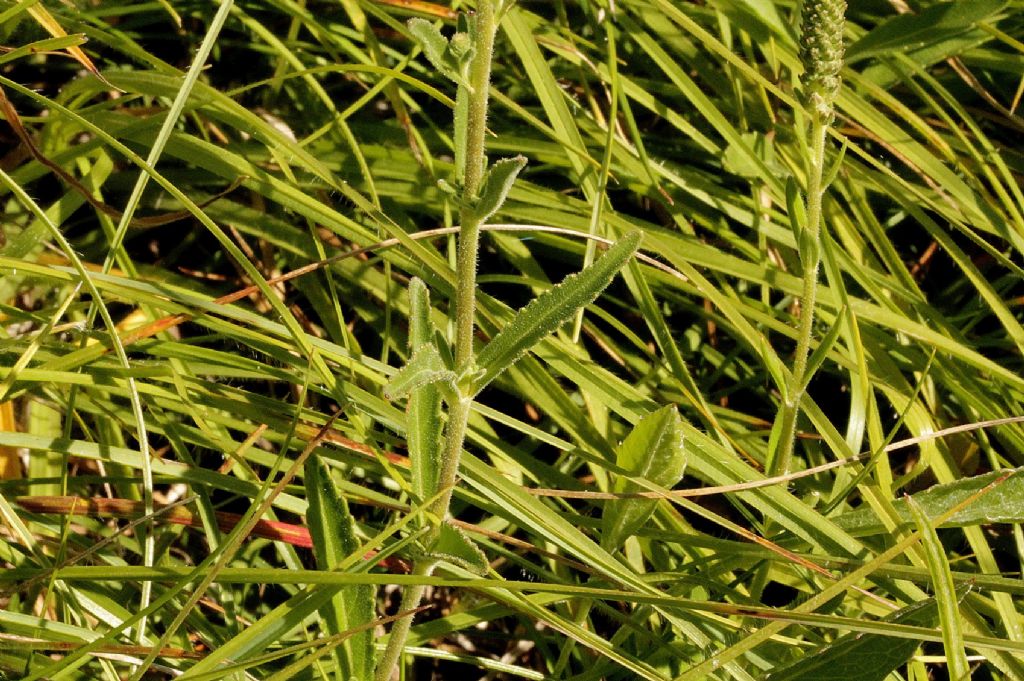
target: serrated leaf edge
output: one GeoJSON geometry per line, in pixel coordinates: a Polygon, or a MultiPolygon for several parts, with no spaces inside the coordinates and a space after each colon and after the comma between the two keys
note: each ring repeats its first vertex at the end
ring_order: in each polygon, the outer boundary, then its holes
{"type": "MultiPolygon", "coordinates": [[[[472,553],[475,561],[449,552],[438,550],[435,541],[435,546],[424,552],[424,556],[429,559],[442,560],[463,568],[481,576],[485,574],[490,566],[485,554],[469,536],[464,531],[450,523],[444,523],[441,527],[441,533],[448,533],[454,536],[463,543],[465,549],[472,553]]],[[[440,542],[440,535],[437,542],[440,542]]]]}
{"type": "Polygon", "coordinates": [[[398,399],[411,393],[414,389],[433,384],[454,385],[457,375],[452,371],[445,368],[439,352],[433,344],[427,344],[415,351],[405,365],[395,373],[382,392],[386,399],[398,399]]]}
{"type": "Polygon", "coordinates": [[[636,251],[641,238],[640,232],[633,232],[616,242],[598,260],[582,271],[569,275],[558,284],[519,310],[511,321],[482,349],[477,358],[477,365],[483,372],[482,377],[475,382],[473,391],[477,392],[530,350],[534,344],[566,323],[576,311],[593,302],[636,251]],[[553,301],[558,296],[566,297],[565,301],[553,301]],[[590,283],[592,287],[587,290],[582,287],[590,283]]]}

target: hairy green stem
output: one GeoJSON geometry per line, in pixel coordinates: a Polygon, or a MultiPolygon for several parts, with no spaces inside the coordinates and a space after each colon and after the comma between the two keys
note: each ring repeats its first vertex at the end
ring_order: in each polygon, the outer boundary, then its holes
{"type": "MultiPolygon", "coordinates": [[[[410,615],[397,620],[391,629],[389,641],[384,653],[377,666],[375,674],[375,681],[390,681],[395,669],[399,663],[414,617],[410,615]]],[[[404,612],[412,610],[418,607],[426,590],[426,585],[408,585],[403,591],[403,596],[399,608],[399,612],[404,612]]],[[[411,574],[421,576],[430,576],[436,564],[432,561],[422,561],[414,566],[411,574]]]]}
{"type": "Polygon", "coordinates": [[[797,345],[793,362],[792,378],[783,407],[783,421],[779,454],[773,459],[768,475],[779,475],[789,471],[795,444],[797,421],[807,381],[807,367],[812,339],[820,260],[820,237],[822,213],[822,200],[824,192],[823,180],[825,169],[825,145],[828,126],[821,116],[814,114],[812,118],[810,137],[811,151],[808,161],[807,182],[807,215],[802,234],[797,236],[798,242],[805,241],[809,247],[801,247],[801,255],[811,255],[803,265],[803,284],[800,305],[800,322],[798,330],[797,345]]]}
{"type": "Polygon", "coordinates": [[[820,241],[825,170],[825,147],[828,128],[834,118],[834,108],[841,86],[840,72],[843,64],[844,50],[843,38],[846,6],[846,0],[803,0],[801,11],[800,60],[804,68],[800,81],[802,96],[810,121],[806,187],[806,216],[803,225],[795,216],[794,225],[803,273],[803,287],[800,305],[800,321],[792,372],[781,414],[781,429],[775,456],[771,457],[767,469],[768,475],[778,475],[789,471],[795,444],[797,425],[801,404],[809,380],[808,363],[812,338],[820,259],[820,241]]]}
{"type": "MultiPolygon", "coordinates": [[[[475,19],[477,40],[474,46],[476,51],[471,66],[467,120],[465,166],[463,174],[463,195],[464,205],[475,199],[482,182],[486,166],[486,130],[489,87],[496,26],[494,0],[485,0],[479,4],[475,19]]],[[[457,258],[455,353],[456,372],[461,372],[472,364],[475,311],[476,273],[481,222],[468,207],[462,209],[457,258]]]]}
{"type": "Polygon", "coordinates": [[[459,234],[456,259],[455,342],[455,372],[460,375],[472,366],[473,356],[473,341],[474,335],[476,274],[478,257],[480,230],[480,221],[463,210],[462,215],[463,219],[459,234]]]}
{"type": "MultiPolygon", "coordinates": [[[[441,521],[447,515],[457,476],[461,451],[463,445],[472,404],[472,398],[464,397],[450,408],[449,419],[437,482],[440,495],[431,506],[432,513],[441,521]]],[[[430,542],[437,536],[437,529],[429,537],[430,542]]]]}
{"type": "MultiPolygon", "coordinates": [[[[487,163],[486,152],[486,134],[488,99],[494,42],[497,29],[496,0],[482,0],[473,19],[476,23],[475,53],[470,67],[465,139],[465,163],[461,173],[463,205],[456,260],[455,323],[454,355],[456,372],[460,374],[472,368],[474,359],[473,346],[475,323],[476,279],[480,232],[483,222],[469,207],[476,198],[482,184],[487,163]]],[[[450,406],[437,484],[440,494],[430,509],[439,522],[443,522],[448,513],[457,475],[473,397],[460,382],[458,399],[450,406]]],[[[377,667],[375,681],[390,681],[399,662],[414,618],[410,615],[400,619],[393,626],[386,650],[377,667]]],[[[426,587],[418,585],[405,588],[400,611],[412,610],[419,606],[426,587]]],[[[416,563],[413,573],[425,577],[430,576],[437,564],[432,558],[416,563]]],[[[424,538],[427,546],[433,544],[441,531],[439,525],[424,538]]]]}

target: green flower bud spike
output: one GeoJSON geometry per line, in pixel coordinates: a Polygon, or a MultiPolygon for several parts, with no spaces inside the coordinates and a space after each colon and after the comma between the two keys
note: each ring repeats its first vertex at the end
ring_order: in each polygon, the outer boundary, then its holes
{"type": "Polygon", "coordinates": [[[834,103],[838,95],[841,84],[839,73],[843,64],[844,51],[843,38],[846,4],[845,0],[805,0],[802,11],[802,22],[800,46],[800,58],[805,70],[801,78],[804,101],[825,124],[830,124],[834,116],[834,103]]]}

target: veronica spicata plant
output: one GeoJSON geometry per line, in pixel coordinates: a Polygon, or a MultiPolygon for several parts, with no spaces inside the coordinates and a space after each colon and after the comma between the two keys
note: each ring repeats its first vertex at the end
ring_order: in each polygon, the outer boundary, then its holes
{"type": "MultiPolygon", "coordinates": [[[[806,143],[807,147],[805,201],[800,198],[795,183],[791,182],[787,190],[791,221],[799,251],[803,282],[800,304],[800,321],[790,383],[780,413],[781,436],[776,454],[769,464],[769,472],[775,474],[788,471],[792,456],[801,401],[813,371],[808,370],[821,256],[822,199],[835,173],[826,174],[826,142],[829,128],[834,118],[834,106],[841,87],[840,73],[844,52],[843,35],[846,0],[807,0],[803,3],[800,48],[800,57],[804,70],[800,80],[802,99],[808,121],[806,128],[806,143]]],[[[833,165],[836,173],[842,161],[842,154],[833,165]]]]}
{"type": "MultiPolygon", "coordinates": [[[[431,65],[457,86],[454,120],[455,181],[439,183],[458,206],[461,225],[458,237],[454,313],[454,336],[448,349],[454,365],[446,366],[429,319],[430,297],[424,284],[414,278],[409,286],[411,355],[408,362],[391,381],[386,391],[389,398],[408,396],[408,447],[414,492],[427,507],[413,575],[430,576],[443,560],[482,574],[489,568],[486,559],[470,538],[446,520],[456,479],[468,421],[475,395],[536,344],[595,299],[633,255],[639,244],[639,232],[626,236],[589,267],[562,282],[524,307],[477,355],[474,340],[478,256],[481,227],[502,205],[527,159],[523,155],[487,163],[485,140],[490,75],[496,32],[506,3],[499,0],[482,0],[472,16],[461,15],[457,33],[447,39],[435,24],[422,19],[412,19],[408,25],[431,65]]],[[[387,681],[398,664],[414,617],[408,613],[394,624],[386,649],[376,668],[376,680],[387,681]]],[[[426,586],[414,584],[405,588],[400,607],[402,613],[416,609],[422,599],[426,586]]]]}

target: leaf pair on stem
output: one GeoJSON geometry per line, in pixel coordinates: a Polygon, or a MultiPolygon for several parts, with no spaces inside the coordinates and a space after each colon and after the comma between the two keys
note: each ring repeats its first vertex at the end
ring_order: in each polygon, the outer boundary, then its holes
{"type": "MultiPolygon", "coordinates": [[[[612,245],[601,258],[583,271],[568,276],[560,283],[538,297],[516,313],[512,320],[487,343],[477,356],[474,368],[470,371],[469,393],[474,396],[537,344],[572,318],[575,313],[593,301],[635,253],[640,242],[640,233],[634,232],[612,245]]],[[[412,356],[409,361],[392,379],[385,390],[386,397],[393,398],[409,394],[415,399],[415,391],[428,385],[444,386],[438,391],[454,398],[456,386],[464,383],[464,377],[445,367],[439,349],[433,345],[433,334],[428,321],[421,321],[429,312],[429,297],[422,282],[415,278],[410,284],[412,356]],[[418,324],[425,324],[421,334],[418,324]]]]}
{"type": "MultiPolygon", "coordinates": [[[[490,568],[485,556],[469,536],[446,521],[473,402],[476,395],[524,355],[593,301],[637,251],[641,234],[632,232],[611,246],[602,257],[581,272],[570,276],[520,310],[477,354],[474,348],[477,261],[481,226],[502,207],[527,160],[521,156],[499,160],[487,167],[484,144],[490,67],[501,2],[482,0],[475,15],[460,18],[460,30],[447,40],[433,23],[414,18],[408,25],[433,67],[457,85],[454,138],[456,171],[454,186],[440,181],[439,186],[453,196],[459,208],[461,221],[457,258],[454,337],[442,352],[442,337],[431,324],[429,291],[421,280],[410,281],[410,354],[407,364],[394,375],[384,391],[389,400],[408,396],[407,440],[413,496],[424,506],[419,523],[424,537],[415,551],[414,575],[429,576],[440,562],[448,562],[482,575],[490,568]],[[447,364],[445,357],[454,357],[454,366],[447,364]]],[[[665,408],[643,420],[623,445],[620,466],[660,485],[672,486],[681,475],[684,462],[679,416],[674,408],[665,408]]],[[[654,509],[655,501],[631,499],[611,504],[613,520],[604,531],[618,545],[644,521],[654,509]]],[[[377,664],[375,679],[388,679],[400,659],[411,624],[411,616],[399,619],[392,628],[387,648],[377,664]]],[[[424,593],[422,585],[405,587],[400,610],[415,611],[424,593]]],[[[619,486],[626,491],[638,483],[626,481],[619,486]]]]}

